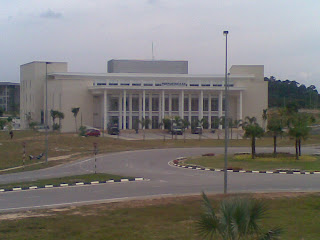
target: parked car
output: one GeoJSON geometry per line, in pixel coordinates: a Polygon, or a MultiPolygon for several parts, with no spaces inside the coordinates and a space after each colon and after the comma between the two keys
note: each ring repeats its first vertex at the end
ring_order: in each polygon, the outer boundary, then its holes
{"type": "Polygon", "coordinates": [[[183,134],[183,130],[181,128],[175,127],[170,131],[171,134],[176,135],[182,135],[183,134]]]}
{"type": "Polygon", "coordinates": [[[116,126],[111,126],[109,127],[108,128],[108,134],[113,135],[119,135],[120,133],[120,131],[118,127],[116,126]]]}
{"type": "Polygon", "coordinates": [[[87,129],[85,133],[85,135],[86,137],[91,136],[99,137],[101,135],[100,130],[96,129],[87,129]]]}
{"type": "Polygon", "coordinates": [[[195,127],[191,129],[191,133],[194,134],[202,134],[202,127],[195,127]]]}

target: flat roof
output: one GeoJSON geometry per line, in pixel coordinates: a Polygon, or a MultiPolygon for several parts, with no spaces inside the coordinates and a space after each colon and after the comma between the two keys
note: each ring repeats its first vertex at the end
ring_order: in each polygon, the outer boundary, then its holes
{"type": "Polygon", "coordinates": [[[0,82],[0,85],[16,85],[14,86],[20,85],[20,83],[6,82],[0,82]]]}

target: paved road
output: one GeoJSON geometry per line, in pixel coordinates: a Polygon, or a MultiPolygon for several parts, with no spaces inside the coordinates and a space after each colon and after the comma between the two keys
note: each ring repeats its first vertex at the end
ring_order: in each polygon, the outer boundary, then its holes
{"type": "MultiPolygon", "coordinates": [[[[49,207],[98,202],[111,201],[122,199],[137,197],[161,195],[190,194],[199,193],[202,191],[220,193],[223,191],[223,173],[219,172],[214,172],[193,170],[174,167],[168,165],[169,161],[182,156],[193,156],[211,152],[218,153],[222,153],[224,148],[190,148],[186,149],[164,149],[144,150],[109,154],[98,158],[98,171],[121,175],[147,178],[150,181],[105,184],[92,186],[82,186],[14,192],[0,193],[0,211],[16,210],[49,207]]],[[[265,192],[284,191],[320,191],[320,175],[294,175],[242,173],[229,173],[229,192],[254,192],[261,191],[265,192]]],[[[2,175],[0,179],[0,183],[23,181],[71,175],[92,172],[93,168],[93,160],[89,159],[61,166],[30,172],[2,175]]],[[[313,147],[308,148],[304,147],[302,153],[312,153],[319,152],[319,148],[313,147]]],[[[249,148],[230,148],[230,152],[248,152],[249,148]]],[[[269,152],[273,149],[267,148],[257,148],[258,152],[269,152]]],[[[279,151],[284,151],[288,152],[295,149],[291,148],[279,148],[279,151]]]]}

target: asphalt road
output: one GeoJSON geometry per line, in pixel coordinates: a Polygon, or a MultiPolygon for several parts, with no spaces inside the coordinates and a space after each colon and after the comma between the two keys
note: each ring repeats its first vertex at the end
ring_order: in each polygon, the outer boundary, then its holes
{"type": "MultiPolygon", "coordinates": [[[[168,166],[168,162],[178,157],[199,155],[205,153],[222,153],[224,148],[190,148],[184,149],[180,149],[163,149],[143,150],[108,154],[104,156],[99,156],[97,162],[97,168],[99,172],[103,172],[127,176],[139,177],[143,177],[150,180],[138,182],[110,183],[98,185],[80,186],[45,189],[0,193],[0,212],[9,211],[62,206],[113,201],[117,201],[125,199],[165,195],[198,194],[202,191],[214,193],[223,193],[223,172],[201,171],[168,166]]],[[[228,173],[228,193],[245,192],[309,191],[320,191],[320,174],[312,175],[293,175],[271,174],[247,173],[228,173]]],[[[22,181],[26,181],[72,175],[92,172],[94,168],[93,158],[64,165],[35,171],[4,175],[0,176],[0,183],[4,183],[22,181]]],[[[303,153],[316,153],[320,152],[320,148],[314,147],[306,147],[302,149],[303,153]]],[[[248,152],[250,148],[230,148],[230,152],[248,152]]],[[[272,148],[257,148],[257,152],[271,152],[272,148]]],[[[279,148],[278,150],[284,152],[291,152],[295,149],[291,148],[279,148]]]]}

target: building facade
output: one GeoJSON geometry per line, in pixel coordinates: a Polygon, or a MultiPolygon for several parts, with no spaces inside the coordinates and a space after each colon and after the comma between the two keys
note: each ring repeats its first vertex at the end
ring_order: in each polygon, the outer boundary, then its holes
{"type": "Polygon", "coordinates": [[[17,112],[19,111],[20,101],[20,84],[18,83],[4,82],[0,82],[0,108],[7,112],[17,112]]]}
{"type": "MultiPolygon", "coordinates": [[[[142,61],[137,63],[137,60],[110,60],[107,73],[103,74],[79,73],[71,73],[67,71],[67,63],[32,62],[21,66],[21,126],[27,129],[28,123],[27,115],[31,116],[32,120],[40,123],[44,122],[45,102],[47,98],[48,112],[52,109],[65,113],[65,118],[62,122],[62,132],[75,132],[75,125],[82,125],[106,129],[108,124],[118,124],[120,129],[134,129],[141,126],[138,122],[142,119],[149,119],[149,125],[145,128],[153,129],[162,128],[162,119],[178,116],[187,120],[191,123],[203,119],[207,122],[207,128],[220,128],[219,119],[224,116],[224,75],[198,75],[186,74],[188,66],[187,61],[142,61]],[[75,107],[80,107],[79,116],[75,119],[71,110],[75,107]],[[45,97],[45,87],[47,81],[48,97],[45,97]],[[153,64],[152,68],[148,67],[153,64]]],[[[268,86],[264,79],[264,67],[260,65],[236,65],[231,67],[228,77],[229,93],[229,114],[233,120],[243,119],[247,116],[255,116],[261,124],[262,110],[267,108],[268,102],[268,86]]],[[[49,116],[48,120],[51,127],[52,122],[49,116]]]]}

